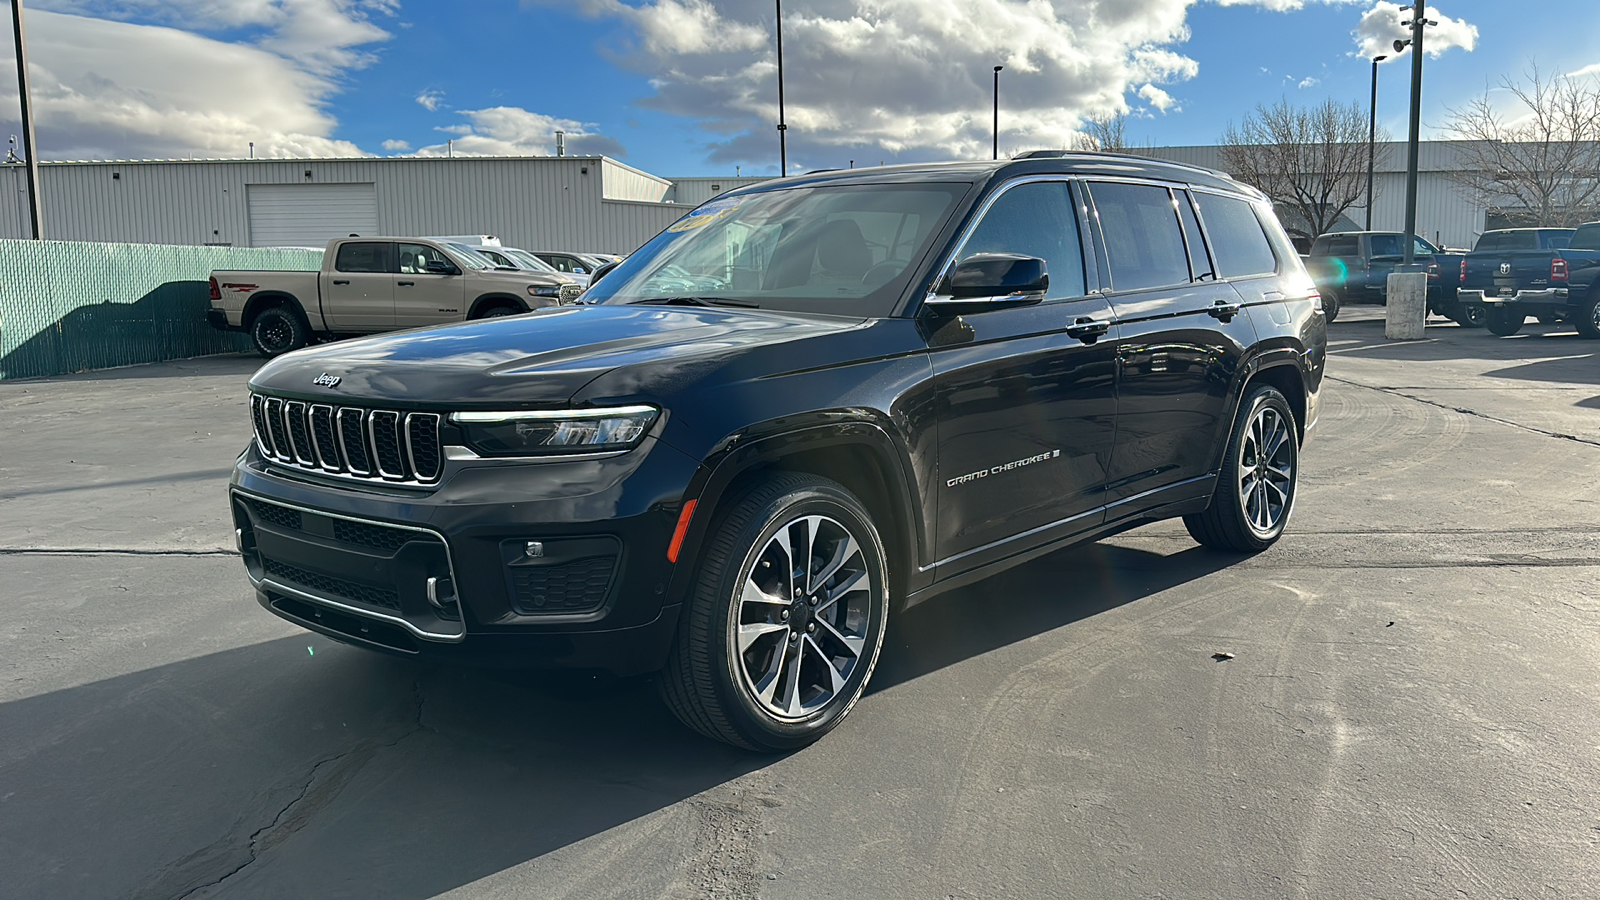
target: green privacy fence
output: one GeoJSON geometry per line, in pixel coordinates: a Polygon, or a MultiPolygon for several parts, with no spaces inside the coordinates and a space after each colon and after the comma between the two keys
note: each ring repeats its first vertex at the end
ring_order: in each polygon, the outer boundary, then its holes
{"type": "Polygon", "coordinates": [[[206,322],[209,274],[213,269],[314,270],[320,266],[321,251],[277,248],[241,248],[46,241],[0,240],[0,380],[42,376],[250,349],[245,336],[214,330],[206,322]]]}

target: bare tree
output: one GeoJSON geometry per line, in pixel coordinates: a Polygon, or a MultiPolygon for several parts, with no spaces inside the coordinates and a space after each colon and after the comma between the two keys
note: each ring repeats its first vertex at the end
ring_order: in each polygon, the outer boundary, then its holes
{"type": "MultiPolygon", "coordinates": [[[[1288,215],[1287,229],[1312,239],[1330,229],[1346,211],[1363,200],[1366,188],[1368,115],[1359,103],[1342,104],[1330,99],[1312,108],[1293,106],[1286,98],[1269,107],[1259,103],[1237,128],[1231,121],[1221,138],[1221,155],[1232,175],[1263,190],[1288,215]]],[[[1376,150],[1380,163],[1386,152],[1381,142],[1376,150]]]]}
{"type": "Polygon", "coordinates": [[[1480,192],[1491,212],[1532,219],[1529,224],[1545,226],[1573,226],[1600,216],[1600,78],[1546,77],[1531,64],[1522,83],[1504,77],[1500,85],[1519,106],[1509,112],[1496,108],[1489,91],[1458,109],[1452,109],[1445,127],[1452,137],[1466,142],[1459,147],[1461,165],[1451,177],[1480,192]]]}
{"type": "Polygon", "coordinates": [[[1077,135],[1073,143],[1073,149],[1088,151],[1113,152],[1129,152],[1130,148],[1127,142],[1125,114],[1108,114],[1102,113],[1089,116],[1085,118],[1082,132],[1077,135]]]}

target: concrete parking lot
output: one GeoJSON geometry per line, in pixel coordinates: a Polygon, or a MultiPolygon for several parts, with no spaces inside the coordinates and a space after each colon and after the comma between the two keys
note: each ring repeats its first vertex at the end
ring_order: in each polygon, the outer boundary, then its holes
{"type": "Polygon", "coordinates": [[[1282,543],[1251,559],[1203,552],[1172,522],[1055,555],[913,609],[897,619],[871,691],[843,727],[812,748],[786,757],[755,756],[695,737],[657,703],[651,683],[439,669],[350,649],[277,620],[256,606],[232,549],[223,485],[248,435],[243,387],[256,359],[217,357],[0,386],[0,895],[19,898],[340,897],[1115,898],[1594,897],[1600,875],[1600,347],[1565,328],[1533,325],[1509,340],[1440,323],[1419,343],[1386,343],[1374,309],[1350,306],[1331,329],[1330,377],[1318,432],[1305,452],[1298,510],[1282,543]]]}

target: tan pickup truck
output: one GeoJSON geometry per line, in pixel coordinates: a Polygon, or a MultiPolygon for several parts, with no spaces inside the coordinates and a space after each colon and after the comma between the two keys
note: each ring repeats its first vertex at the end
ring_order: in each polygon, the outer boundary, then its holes
{"type": "Polygon", "coordinates": [[[268,357],[295,350],[320,337],[365,334],[513,314],[572,301],[584,287],[577,280],[558,273],[502,269],[467,248],[428,238],[339,238],[328,243],[320,272],[216,271],[211,275],[208,320],[214,328],[248,333],[258,351],[268,357]]]}

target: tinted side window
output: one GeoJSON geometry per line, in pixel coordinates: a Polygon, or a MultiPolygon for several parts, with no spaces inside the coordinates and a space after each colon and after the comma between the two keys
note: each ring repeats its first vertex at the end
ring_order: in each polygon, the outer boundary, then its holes
{"type": "Polygon", "coordinates": [[[1507,232],[1503,236],[1499,249],[1509,250],[1537,249],[1537,233],[1528,231],[1507,232]]]}
{"type": "Polygon", "coordinates": [[[387,244],[382,242],[360,242],[340,244],[335,263],[336,271],[350,273],[387,273],[389,269],[387,263],[387,244]]]}
{"type": "Polygon", "coordinates": [[[1570,246],[1573,238],[1573,234],[1568,232],[1559,231],[1557,232],[1546,232],[1545,234],[1547,241],[1545,245],[1547,249],[1565,249],[1570,246]]]}
{"type": "Polygon", "coordinates": [[[1033,182],[1018,185],[1002,194],[988,210],[963,247],[959,259],[978,253],[1016,253],[1045,259],[1049,278],[1048,298],[1078,297],[1085,293],[1084,268],[1078,226],[1067,182],[1033,182]]]}
{"type": "Polygon", "coordinates": [[[1473,252],[1490,251],[1497,250],[1500,248],[1502,235],[1496,232],[1488,232],[1480,235],[1473,252]]]}
{"type": "Polygon", "coordinates": [[[1124,291],[1188,283],[1190,279],[1189,263],[1171,193],[1164,187],[1119,183],[1093,183],[1090,189],[1106,246],[1113,290],[1124,291]]]}
{"type": "Polygon", "coordinates": [[[1277,269],[1277,261],[1266,235],[1250,204],[1244,200],[1211,194],[1199,194],[1196,198],[1209,235],[1220,275],[1226,278],[1275,273],[1277,269]]]}
{"type": "Polygon", "coordinates": [[[1192,205],[1192,200],[1186,192],[1176,192],[1177,200],[1184,233],[1188,246],[1190,262],[1194,280],[1199,281],[1213,280],[1216,276],[1210,261],[1206,244],[1192,205]]]}
{"type": "Polygon", "coordinates": [[[1352,234],[1336,234],[1327,237],[1325,256],[1359,256],[1359,236],[1352,234]]]}
{"type": "Polygon", "coordinates": [[[1369,238],[1370,255],[1375,256],[1397,256],[1402,254],[1402,247],[1399,235],[1387,234],[1371,234],[1369,238]]]}

